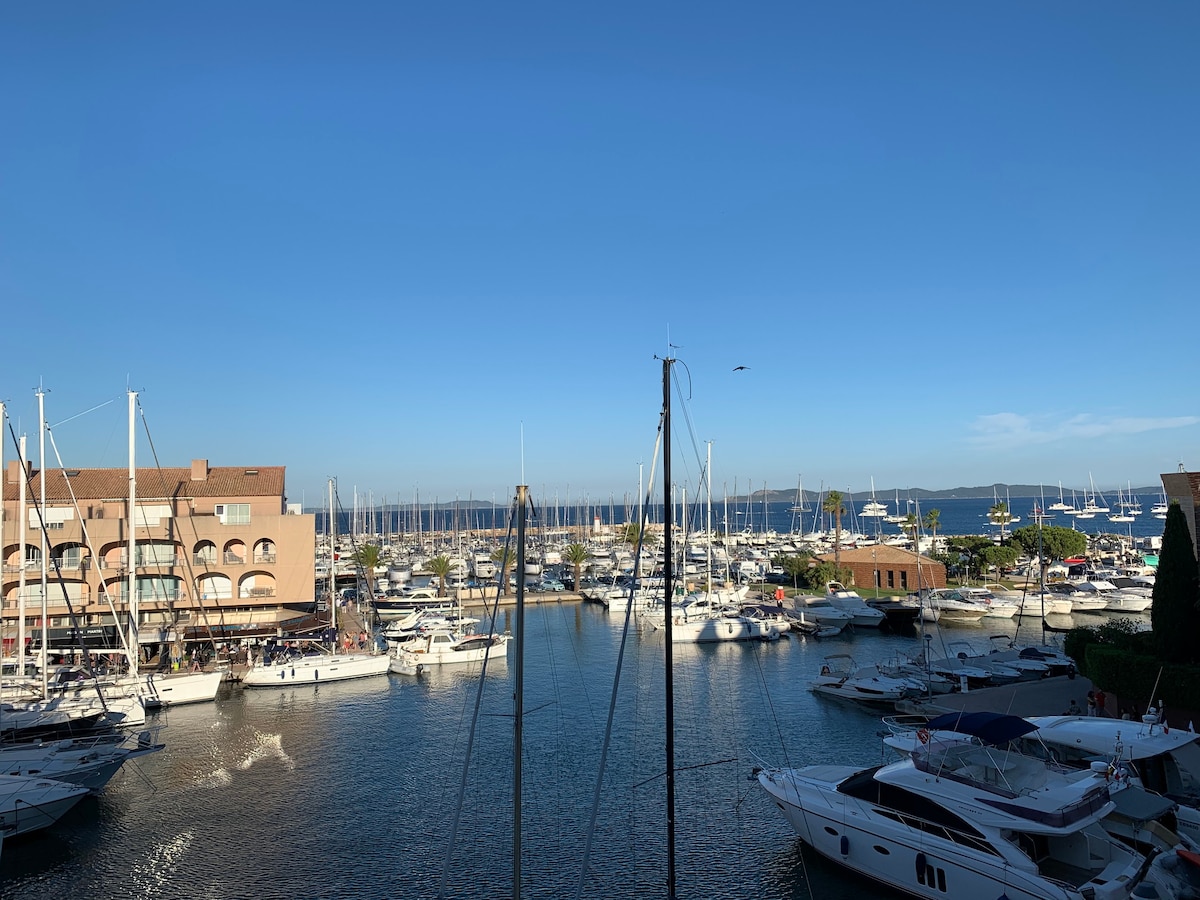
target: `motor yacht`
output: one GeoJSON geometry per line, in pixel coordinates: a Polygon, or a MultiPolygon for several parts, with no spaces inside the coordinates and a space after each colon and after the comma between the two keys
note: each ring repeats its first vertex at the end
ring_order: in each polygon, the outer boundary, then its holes
{"type": "Polygon", "coordinates": [[[1100,821],[1115,808],[1104,772],[1089,770],[1065,772],[1049,768],[1043,761],[997,750],[994,745],[1034,728],[1029,722],[1004,715],[1009,732],[997,725],[988,744],[931,741],[910,757],[887,765],[862,768],[834,763],[756,770],[757,780],[803,841],[829,860],[893,888],[915,896],[1041,898],[1059,900],[1124,900],[1143,877],[1147,859],[1106,832],[1100,821]]]}

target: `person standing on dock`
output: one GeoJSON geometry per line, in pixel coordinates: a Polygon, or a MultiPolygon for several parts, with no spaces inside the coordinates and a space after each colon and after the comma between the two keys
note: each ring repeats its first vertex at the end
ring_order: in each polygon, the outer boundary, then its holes
{"type": "Polygon", "coordinates": [[[1094,692],[1089,690],[1087,693],[1087,714],[1090,718],[1096,716],[1096,701],[1094,692]]]}
{"type": "Polygon", "coordinates": [[[1102,717],[1107,716],[1106,707],[1106,693],[1101,689],[1097,689],[1095,693],[1095,698],[1096,710],[1095,715],[1102,717]]]}

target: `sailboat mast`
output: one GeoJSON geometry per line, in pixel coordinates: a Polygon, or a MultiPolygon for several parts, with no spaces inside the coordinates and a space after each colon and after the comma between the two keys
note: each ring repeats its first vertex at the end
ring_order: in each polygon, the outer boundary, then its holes
{"type": "Polygon", "coordinates": [[[336,538],[337,532],[334,500],[335,494],[335,479],[329,478],[328,485],[330,552],[330,561],[328,601],[330,608],[330,626],[334,643],[336,649],[338,638],[337,625],[336,566],[336,538]]]}
{"type": "Polygon", "coordinates": [[[522,776],[523,710],[525,579],[526,510],[528,486],[518,484],[516,497],[517,509],[516,567],[518,574],[516,588],[515,654],[513,752],[514,765],[513,780],[513,867],[512,893],[513,900],[520,900],[521,872],[521,856],[522,776]]]}
{"type": "Polygon", "coordinates": [[[137,392],[127,391],[128,403],[128,494],[129,512],[127,524],[127,602],[129,635],[126,649],[128,656],[130,675],[138,674],[140,660],[139,629],[139,611],[136,587],[136,482],[135,437],[135,409],[137,392]]]}
{"type": "Polygon", "coordinates": [[[28,463],[27,458],[27,435],[22,434],[19,439],[18,450],[21,472],[19,492],[17,532],[19,536],[19,563],[20,567],[18,586],[19,621],[18,652],[19,657],[18,672],[24,674],[26,649],[25,645],[26,619],[27,611],[26,556],[27,552],[26,535],[28,518],[27,507],[28,500],[27,495],[28,463]]]}
{"type": "Polygon", "coordinates": [[[664,586],[665,664],[665,753],[667,840],[667,899],[672,900],[676,897],[675,848],[675,768],[674,751],[673,648],[671,607],[673,596],[672,510],[667,493],[671,484],[670,376],[673,359],[663,359],[663,416],[664,552],[663,581],[664,586]]]}
{"type": "MultiPolygon", "coordinates": [[[[47,564],[48,544],[45,528],[40,528],[40,541],[41,638],[41,652],[40,656],[42,691],[43,698],[48,697],[48,668],[47,664],[48,644],[48,573],[47,564]]],[[[44,522],[46,514],[46,463],[45,440],[44,392],[40,387],[36,394],[38,400],[39,420],[39,488],[39,520],[44,522]]]]}

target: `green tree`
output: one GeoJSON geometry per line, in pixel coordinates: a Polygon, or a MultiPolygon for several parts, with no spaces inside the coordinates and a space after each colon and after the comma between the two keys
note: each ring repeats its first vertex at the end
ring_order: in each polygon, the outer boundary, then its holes
{"type": "Polygon", "coordinates": [[[1040,579],[1044,581],[1047,568],[1052,560],[1062,560],[1072,556],[1085,554],[1087,547],[1087,535],[1070,528],[1043,525],[1040,529],[1036,524],[1019,528],[1010,533],[1009,539],[1020,548],[1023,553],[1033,559],[1039,556],[1039,529],[1041,546],[1040,567],[1040,579]]]}
{"type": "Polygon", "coordinates": [[[910,512],[906,516],[905,520],[901,525],[902,530],[912,543],[915,549],[918,544],[919,521],[916,515],[910,512]]]}
{"type": "Polygon", "coordinates": [[[834,563],[827,561],[821,561],[815,565],[804,569],[800,576],[801,581],[809,590],[824,592],[829,581],[836,581],[846,584],[850,584],[852,573],[849,569],[842,569],[834,563]]]}
{"type": "Polygon", "coordinates": [[[515,553],[513,549],[502,546],[494,549],[491,554],[491,559],[497,566],[499,570],[499,577],[500,593],[505,594],[508,589],[508,572],[516,564],[515,553]]]}
{"type": "Polygon", "coordinates": [[[981,572],[984,564],[982,555],[984,550],[994,545],[991,539],[985,536],[973,535],[950,537],[947,543],[948,551],[952,554],[957,554],[965,571],[966,578],[969,579],[972,571],[981,572]]]}
{"type": "Polygon", "coordinates": [[[573,591],[579,592],[581,584],[582,570],[589,557],[589,552],[586,546],[580,543],[573,543],[566,547],[563,556],[564,560],[572,566],[574,580],[573,591]]]}
{"type": "Polygon", "coordinates": [[[1008,504],[1003,501],[999,501],[990,508],[988,514],[989,521],[1000,526],[1002,538],[1005,533],[1006,526],[1012,521],[1013,517],[1009,510],[1008,504]]]}
{"type": "MultiPolygon", "coordinates": [[[[626,543],[636,547],[641,533],[641,527],[639,522],[629,522],[625,524],[625,529],[622,540],[626,543]]],[[[647,529],[643,543],[646,546],[653,546],[657,541],[657,534],[651,530],[647,529]]]]}
{"type": "Polygon", "coordinates": [[[929,510],[923,518],[923,525],[931,533],[931,547],[936,553],[937,545],[937,533],[940,526],[940,510],[935,508],[929,510]]]}
{"type": "Polygon", "coordinates": [[[1000,544],[994,544],[980,549],[979,556],[981,568],[980,575],[991,569],[996,569],[998,575],[1000,570],[1010,568],[1015,564],[1020,555],[1020,548],[1010,543],[1000,544]]]}
{"type": "Polygon", "coordinates": [[[443,554],[429,560],[427,566],[429,571],[439,579],[438,590],[438,597],[446,597],[446,591],[445,581],[452,568],[451,560],[447,555],[443,554]]]}
{"type": "Polygon", "coordinates": [[[1167,662],[1193,662],[1197,655],[1197,639],[1200,635],[1200,614],[1197,610],[1197,562],[1186,519],[1178,501],[1169,505],[1165,522],[1158,567],[1152,594],[1151,618],[1154,643],[1160,657],[1167,662]]]}
{"type": "Polygon", "coordinates": [[[827,494],[822,502],[822,510],[834,516],[835,524],[835,567],[840,571],[840,553],[842,526],[842,517],[846,512],[843,503],[843,496],[841,492],[832,489],[827,494]]]}
{"type": "Polygon", "coordinates": [[[785,572],[793,580],[793,587],[798,589],[802,580],[814,562],[814,556],[807,551],[796,554],[780,554],[772,559],[772,563],[783,568],[785,572]]]}
{"type": "Polygon", "coordinates": [[[379,565],[382,557],[382,550],[377,544],[368,543],[358,546],[351,557],[358,569],[360,577],[364,583],[368,597],[374,598],[375,574],[375,567],[379,565]]]}

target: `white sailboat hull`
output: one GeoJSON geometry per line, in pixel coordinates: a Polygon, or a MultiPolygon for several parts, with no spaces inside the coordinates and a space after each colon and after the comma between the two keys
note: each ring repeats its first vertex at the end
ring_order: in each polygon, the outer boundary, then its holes
{"type": "Polygon", "coordinates": [[[201,702],[213,702],[226,674],[219,671],[172,674],[149,673],[140,676],[140,686],[147,700],[147,706],[169,706],[201,702]]]}
{"type": "Polygon", "coordinates": [[[301,684],[314,684],[348,680],[387,674],[389,657],[385,654],[369,655],[361,654],[334,654],[321,656],[310,656],[269,665],[257,665],[246,672],[242,679],[243,686],[248,688],[271,687],[285,687],[301,684]]]}

